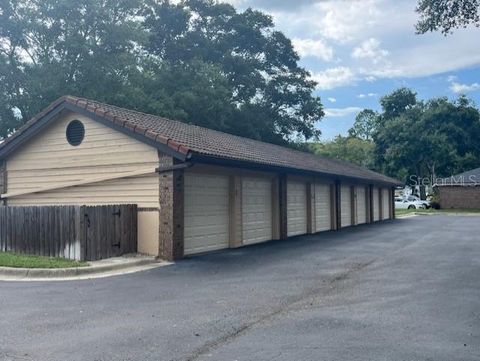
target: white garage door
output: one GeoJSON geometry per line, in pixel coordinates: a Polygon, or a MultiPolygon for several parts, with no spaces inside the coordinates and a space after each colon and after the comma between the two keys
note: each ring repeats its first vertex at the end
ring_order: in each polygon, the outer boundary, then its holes
{"type": "Polygon", "coordinates": [[[352,213],[351,206],[351,190],[350,186],[341,185],[341,227],[346,227],[351,225],[352,224],[351,213],[352,213]]]}
{"type": "Polygon", "coordinates": [[[331,206],[330,185],[326,184],[315,184],[315,232],[325,231],[331,229],[331,206]]]}
{"type": "Polygon", "coordinates": [[[383,190],[382,188],[382,205],[383,215],[382,213],[383,219],[389,219],[390,217],[390,209],[389,190],[384,188],[383,190]]]}
{"type": "Polygon", "coordinates": [[[228,176],[199,174],[185,174],[184,225],[185,255],[221,249],[229,247],[229,181],[228,176]]]}
{"type": "Polygon", "coordinates": [[[356,189],[357,195],[356,199],[357,215],[357,222],[358,224],[362,224],[366,223],[366,194],[365,187],[363,186],[357,186],[356,189]]]}
{"type": "Polygon", "coordinates": [[[307,233],[307,206],[306,183],[304,182],[287,181],[287,218],[288,236],[293,236],[307,233]]]}
{"type": "Polygon", "coordinates": [[[272,185],[271,180],[259,178],[244,178],[242,181],[242,222],[243,244],[251,244],[271,240],[272,238],[272,185]]]}
{"type": "Polygon", "coordinates": [[[380,214],[379,209],[380,205],[379,198],[379,189],[375,187],[373,189],[373,196],[372,194],[373,202],[373,219],[374,221],[378,221],[380,218],[380,214]]]}

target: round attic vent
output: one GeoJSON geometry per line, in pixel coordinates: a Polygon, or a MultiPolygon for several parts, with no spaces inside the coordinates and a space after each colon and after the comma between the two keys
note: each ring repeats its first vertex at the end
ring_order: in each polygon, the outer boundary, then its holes
{"type": "Polygon", "coordinates": [[[70,145],[75,146],[77,146],[81,144],[84,138],[85,133],[85,129],[83,124],[81,121],[77,120],[73,120],[68,124],[66,132],[66,136],[68,141],[70,145]]]}

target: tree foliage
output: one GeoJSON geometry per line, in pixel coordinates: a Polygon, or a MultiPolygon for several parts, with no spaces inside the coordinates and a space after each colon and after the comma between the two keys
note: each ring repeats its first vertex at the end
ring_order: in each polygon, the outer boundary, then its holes
{"type": "Polygon", "coordinates": [[[416,26],[417,33],[423,34],[427,32],[440,31],[445,35],[450,33],[457,28],[466,27],[470,24],[480,26],[480,0],[419,0],[416,11],[420,14],[420,18],[416,26]]]}
{"type": "Polygon", "coordinates": [[[314,125],[323,115],[320,99],[314,96],[315,83],[309,79],[309,73],[298,65],[298,58],[289,39],[275,29],[271,16],[250,9],[240,12],[230,5],[208,0],[186,0],[176,3],[165,0],[142,1],[138,0],[0,0],[0,137],[5,136],[59,96],[69,94],[91,98],[240,135],[281,144],[292,142],[299,135],[308,139],[319,135],[314,125]]]}
{"type": "Polygon", "coordinates": [[[349,131],[349,136],[353,137],[368,141],[371,141],[376,130],[379,122],[379,117],[377,113],[370,109],[365,109],[357,114],[353,127],[349,131]]]}
{"type": "Polygon", "coordinates": [[[386,173],[406,181],[409,174],[419,178],[429,177],[434,179],[438,176],[447,176],[480,166],[480,145],[478,141],[480,134],[480,115],[478,109],[464,96],[453,102],[445,98],[435,98],[425,102],[415,100],[415,105],[409,103],[408,107],[403,106],[406,102],[404,98],[398,97],[397,91],[381,99],[383,111],[380,115],[382,122],[374,137],[376,166],[386,173]],[[391,104],[398,100],[400,111],[391,116],[384,104],[391,104]]]}
{"type": "Polygon", "coordinates": [[[327,157],[346,161],[368,168],[373,168],[373,158],[374,144],[370,141],[352,136],[348,136],[346,137],[339,135],[333,141],[317,143],[313,143],[309,145],[310,149],[316,154],[327,157]]]}

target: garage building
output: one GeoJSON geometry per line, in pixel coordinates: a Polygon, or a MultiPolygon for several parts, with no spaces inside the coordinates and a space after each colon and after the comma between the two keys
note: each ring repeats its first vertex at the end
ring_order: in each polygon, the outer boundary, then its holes
{"type": "Polygon", "coordinates": [[[133,203],[138,205],[138,252],[176,260],[188,255],[342,228],[394,218],[393,190],[400,182],[383,175],[352,164],[228,134],[76,97],[67,96],[55,101],[0,145],[0,190],[2,203],[14,206],[33,205],[85,204],[92,205],[133,203]]]}

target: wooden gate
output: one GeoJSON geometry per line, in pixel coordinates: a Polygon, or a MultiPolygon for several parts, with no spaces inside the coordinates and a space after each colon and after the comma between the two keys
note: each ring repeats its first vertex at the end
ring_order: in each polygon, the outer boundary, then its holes
{"type": "Polygon", "coordinates": [[[132,212],[132,205],[110,205],[106,206],[87,206],[83,207],[84,217],[84,234],[85,260],[96,260],[118,256],[128,253],[135,253],[137,250],[137,215],[136,206],[132,212]]]}
{"type": "Polygon", "coordinates": [[[137,205],[76,206],[72,204],[63,206],[0,206],[0,251],[7,252],[12,252],[51,257],[60,257],[78,260],[97,260],[137,252],[137,205]]]}

